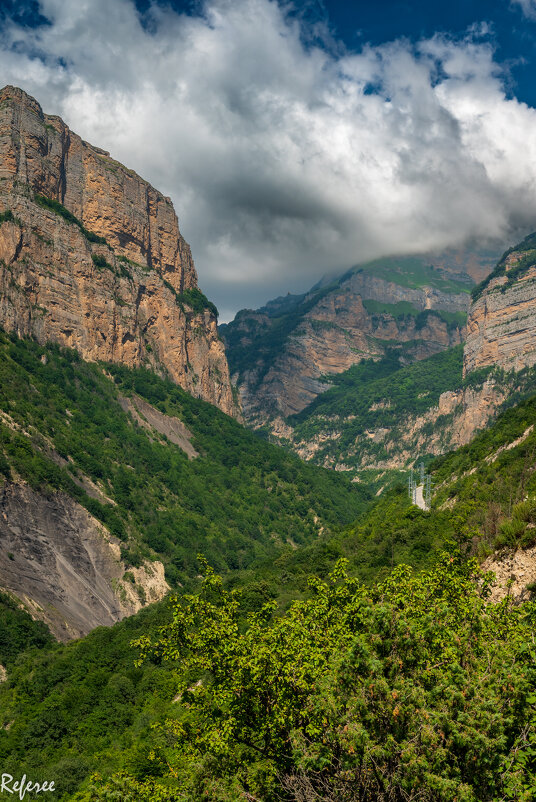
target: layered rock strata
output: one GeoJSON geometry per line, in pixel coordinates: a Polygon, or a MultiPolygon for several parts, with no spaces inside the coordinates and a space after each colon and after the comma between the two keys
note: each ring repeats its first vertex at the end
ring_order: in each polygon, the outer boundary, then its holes
{"type": "Polygon", "coordinates": [[[199,291],[190,249],[180,233],[172,202],[136,174],[111,158],[108,153],[83,141],[58,117],[44,114],[38,102],[19,89],[7,86],[0,94],[0,326],[21,336],[31,335],[41,342],[51,341],[77,349],[85,359],[120,362],[132,367],[146,366],[165,374],[189,392],[217,406],[229,414],[239,414],[232,392],[224,347],[218,335],[214,308],[199,291]]]}
{"type": "Polygon", "coordinates": [[[471,307],[467,327],[467,336],[464,352],[464,370],[466,374],[480,368],[492,365],[508,370],[518,371],[536,364],[536,264],[526,264],[531,261],[536,262],[536,249],[515,249],[505,257],[502,271],[491,279],[471,307]]]}
{"type": "Polygon", "coordinates": [[[363,431],[346,450],[329,448],[331,443],[336,444],[344,432],[347,421],[344,417],[325,419],[325,425],[311,439],[299,440],[291,427],[278,420],[273,427],[273,438],[288,445],[303,459],[340,471],[404,469],[415,462],[416,455],[440,455],[469,443],[477,431],[486,427],[495,416],[498,408],[507,398],[512,389],[499,383],[492,377],[477,386],[444,392],[437,403],[420,415],[408,414],[403,423],[389,428],[383,427],[363,431]],[[379,458],[376,447],[380,443],[384,454],[379,458]]]}
{"type": "Polygon", "coordinates": [[[463,317],[469,305],[469,292],[445,292],[433,287],[412,288],[380,278],[364,271],[355,271],[328,291],[315,290],[298,300],[295,311],[296,321],[289,333],[283,338],[278,333],[284,315],[292,315],[285,310],[291,299],[280,298],[258,311],[242,310],[230,325],[222,328],[222,334],[227,344],[233,380],[238,385],[245,416],[253,426],[262,425],[274,417],[291,415],[304,409],[316,396],[328,388],[324,377],[342,372],[364,359],[382,357],[388,347],[406,346],[405,356],[408,361],[424,358],[460,343],[463,335],[463,325],[449,321],[449,316],[463,317]],[[282,342],[267,353],[266,343],[279,336],[282,342]],[[246,353],[250,357],[242,368],[232,368],[246,353]]]}

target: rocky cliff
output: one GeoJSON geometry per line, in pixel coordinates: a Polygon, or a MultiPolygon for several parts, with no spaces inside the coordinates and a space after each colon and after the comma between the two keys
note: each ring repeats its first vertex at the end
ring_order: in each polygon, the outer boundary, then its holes
{"type": "Polygon", "coordinates": [[[239,414],[233,398],[225,352],[217,331],[215,308],[200,291],[190,249],[180,233],[172,203],[138,175],[112,159],[108,153],[83,141],[58,117],[44,114],[38,102],[17,88],[7,86],[0,93],[0,326],[10,331],[74,348],[86,359],[121,362],[132,367],[145,365],[168,376],[192,394],[210,402],[229,414],[239,414]]]}
{"type": "Polygon", "coordinates": [[[493,365],[504,369],[517,371],[536,364],[536,235],[531,235],[504,255],[493,272],[473,293],[474,300],[469,313],[464,358],[464,370],[466,374],[483,367],[493,365]]]}
{"type": "MultiPolygon", "coordinates": [[[[393,367],[379,360],[375,373],[349,371],[333,381],[334,389],[320,396],[298,415],[272,422],[272,434],[275,439],[290,446],[303,458],[335,469],[358,473],[365,469],[380,471],[406,468],[418,456],[442,454],[470,442],[477,431],[489,425],[503,405],[533,393],[536,386],[536,235],[531,235],[518,245],[508,250],[483,281],[473,289],[463,359],[452,361],[447,352],[439,361],[435,357],[422,362],[424,373],[416,366],[389,373],[393,367]]],[[[376,286],[382,294],[387,290],[369,277],[361,293],[373,296],[376,286]]],[[[411,297],[412,304],[417,305],[418,299],[411,297]]]]}
{"type": "Polygon", "coordinates": [[[305,295],[275,299],[260,310],[241,310],[232,323],[219,328],[226,343],[233,380],[238,384],[245,415],[252,425],[258,426],[277,416],[287,416],[301,411],[329,386],[325,378],[341,373],[364,359],[379,358],[392,348],[400,350],[407,362],[425,358],[461,342],[465,317],[469,303],[470,278],[465,275],[454,280],[430,266],[425,258],[385,259],[354,269],[336,281],[320,283],[305,295]]]}

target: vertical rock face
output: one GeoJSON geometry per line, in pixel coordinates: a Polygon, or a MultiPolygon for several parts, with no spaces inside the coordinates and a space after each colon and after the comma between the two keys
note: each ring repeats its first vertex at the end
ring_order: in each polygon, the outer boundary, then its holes
{"type": "Polygon", "coordinates": [[[138,175],[112,159],[108,153],[81,140],[59,117],[45,115],[36,101],[21,90],[9,86],[0,91],[0,265],[0,325],[8,330],[76,348],[85,359],[122,362],[132,367],[145,365],[166,374],[194,395],[214,404],[229,414],[240,414],[234,401],[223,344],[218,337],[215,310],[198,289],[197,277],[189,246],[181,236],[172,203],[138,175]]]}
{"type": "Polygon", "coordinates": [[[536,235],[531,235],[516,247],[507,252],[488,279],[476,289],[468,318],[466,343],[464,350],[464,373],[467,374],[479,368],[495,365],[504,369],[517,371],[536,364],[536,235]]]}

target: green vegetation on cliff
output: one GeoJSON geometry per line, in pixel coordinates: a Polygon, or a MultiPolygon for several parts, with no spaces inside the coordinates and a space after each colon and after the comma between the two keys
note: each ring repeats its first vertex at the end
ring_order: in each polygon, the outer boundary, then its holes
{"type": "Polygon", "coordinates": [[[89,242],[99,244],[107,244],[106,239],[85,228],[82,222],[71,212],[59,202],[41,194],[35,193],[34,198],[35,202],[42,207],[60,216],[68,222],[77,226],[83,235],[89,242]]]}
{"type": "Polygon", "coordinates": [[[139,554],[161,556],[170,582],[186,582],[197,573],[196,554],[201,550],[219,570],[244,568],[256,559],[276,554],[285,543],[290,547],[316,539],[321,529],[336,530],[356,518],[367,503],[368,493],[351,485],[346,478],[304,464],[296,457],[266,443],[208,403],[197,400],[172,383],[144,369],[135,371],[117,365],[101,366],[83,362],[76,353],[52,346],[44,348],[33,342],[0,334],[0,409],[5,415],[0,423],[0,474],[13,478],[20,477],[42,492],[64,491],[81,503],[125,543],[130,561],[139,559],[139,554]],[[120,398],[134,394],[143,398],[161,412],[183,421],[192,433],[192,443],[200,456],[192,460],[163,434],[141,428],[121,406],[120,398]],[[102,490],[101,500],[88,495],[82,485],[86,476],[102,490]]]}
{"type": "MultiPolygon", "coordinates": [[[[402,365],[399,353],[391,349],[382,360],[364,360],[343,373],[330,377],[331,388],[320,395],[304,410],[288,420],[293,430],[293,441],[297,444],[310,442],[319,437],[323,438],[312,459],[318,464],[341,461],[348,466],[358,470],[363,462],[387,460],[398,447],[403,448],[399,433],[401,429],[406,436],[408,418],[419,415],[436,406],[442,393],[462,387],[463,348],[458,346],[409,365],[402,365]]],[[[440,434],[442,423],[446,425],[448,421],[437,420],[433,429],[440,434]]],[[[471,382],[483,381],[484,373],[471,377],[471,382]]]]}
{"type": "Polygon", "coordinates": [[[414,256],[396,256],[381,258],[355,267],[345,275],[344,279],[353,273],[362,271],[373,275],[386,281],[392,282],[401,286],[413,289],[419,289],[426,286],[448,293],[469,293],[471,289],[471,279],[465,282],[446,277],[444,273],[436,269],[426,257],[414,256]]]}
{"type": "Polygon", "coordinates": [[[536,396],[532,396],[502,413],[490,428],[478,434],[470,444],[435,460],[430,466],[436,487],[434,505],[436,509],[451,509],[451,514],[464,521],[468,532],[473,533],[475,547],[485,554],[495,548],[520,546],[525,548],[536,543],[536,396]]]}

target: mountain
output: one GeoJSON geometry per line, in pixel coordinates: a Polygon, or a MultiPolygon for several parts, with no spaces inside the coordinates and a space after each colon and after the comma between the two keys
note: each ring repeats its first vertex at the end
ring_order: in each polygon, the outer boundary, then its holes
{"type": "Polygon", "coordinates": [[[352,521],[368,503],[369,493],[354,486],[344,477],[303,463],[299,458],[264,441],[214,406],[191,396],[175,384],[148,370],[110,363],[92,364],[82,360],[77,352],[0,333],[0,589],[15,596],[35,617],[46,622],[56,637],[65,640],[87,633],[96,626],[110,624],[165,595],[170,588],[191,587],[199,572],[199,552],[222,572],[241,569],[317,539],[324,532],[334,531],[352,521]]]}
{"type": "Polygon", "coordinates": [[[0,93],[0,557],[0,590],[49,627],[55,637],[66,641],[132,614],[176,588],[196,584],[199,551],[223,572],[238,569],[318,537],[319,533],[349,522],[367,503],[368,495],[341,478],[312,467],[256,438],[231,417],[242,417],[231,386],[225,352],[216,327],[217,310],[200,291],[190,250],[180,233],[171,201],[132,171],[72,132],[60,118],[44,114],[38,102],[16,87],[5,87],[0,93]]]}
{"type": "MultiPolygon", "coordinates": [[[[328,667],[322,661],[333,644],[323,639],[333,626],[345,638],[333,666],[345,666],[352,655],[363,657],[363,675],[334,683],[333,689],[369,687],[379,670],[379,686],[359,714],[362,723],[376,698],[393,700],[390,716],[374,713],[373,732],[378,721],[399,723],[393,712],[402,694],[397,683],[429,638],[440,651],[432,661],[429,648],[404,697],[403,726],[394,730],[393,737],[400,738],[414,722],[423,725],[423,694],[415,712],[408,707],[421,674],[432,695],[441,693],[440,718],[429,731],[447,749],[446,734],[462,720],[461,733],[476,719],[481,744],[483,717],[463,706],[480,699],[489,713],[512,698],[513,688],[520,731],[526,728],[533,709],[525,697],[533,693],[534,667],[531,637],[534,606],[511,603],[533,599],[536,579],[536,474],[533,467],[536,444],[536,396],[505,412],[470,444],[430,464],[435,491],[430,512],[411,505],[406,487],[396,487],[359,513],[355,521],[338,532],[322,533],[310,542],[230,576],[223,587],[215,585],[193,597],[195,631],[203,640],[203,671],[191,676],[191,663],[154,654],[135,666],[138,649],[130,644],[160,637],[175,615],[177,622],[189,599],[178,598],[173,611],[165,600],[111,627],[98,629],[70,644],[51,644],[38,628],[19,613],[19,630],[26,626],[27,650],[15,655],[0,644],[0,654],[8,669],[8,681],[0,684],[0,752],[5,770],[14,775],[26,770],[41,778],[58,777],[58,797],[63,800],[124,799],[159,799],[150,783],[163,783],[162,800],[176,799],[178,776],[191,793],[185,799],[200,798],[199,783],[206,783],[208,799],[222,799],[214,780],[227,772],[247,788],[266,779],[265,765],[243,778],[240,761],[246,759],[241,729],[227,759],[217,760],[219,740],[203,746],[205,753],[190,766],[191,750],[182,747],[190,736],[203,737],[245,697],[284,727],[295,706],[299,716],[309,711],[308,698],[317,692],[325,699],[328,667]],[[234,673],[246,662],[240,681],[258,678],[259,688],[245,687],[227,695],[199,720],[194,714],[209,675],[221,683],[222,661],[227,653],[234,673]],[[288,694],[286,708],[266,704],[266,694],[295,678],[300,695],[288,694]],[[383,649],[377,657],[390,661],[385,671],[368,660],[367,632],[377,614],[380,622],[373,640],[383,649]],[[457,545],[468,558],[475,555],[498,574],[498,584],[490,586],[492,604],[486,598],[488,586],[472,562],[461,559],[457,545]],[[236,641],[253,623],[274,634],[268,643],[258,637],[240,648],[236,641]],[[231,587],[237,619],[221,616],[222,600],[231,587]],[[413,605],[419,627],[399,623],[396,616],[413,605]],[[446,666],[459,678],[461,712],[453,707],[453,682],[446,666]],[[445,635],[453,621],[467,625],[466,637],[445,635]],[[321,666],[322,681],[310,681],[310,663],[321,666]],[[349,583],[336,565],[341,556],[348,559],[349,583]],[[351,616],[342,622],[337,612],[341,602],[350,605],[351,616]],[[497,653],[490,627],[495,621],[502,634],[497,653]],[[211,663],[206,649],[221,646],[221,660],[211,663]],[[103,790],[88,778],[95,772],[111,785],[103,790]],[[490,658],[506,672],[496,684],[490,658]],[[182,671],[191,696],[177,692],[182,671]],[[281,606],[258,613],[264,603],[281,602],[281,606]],[[278,681],[266,683],[266,673],[277,670],[278,681]],[[136,792],[127,783],[125,772],[140,785],[136,792]],[[480,693],[468,693],[468,683],[477,683],[480,693]],[[191,789],[186,764],[198,784],[191,789]],[[495,607],[493,602],[508,596],[508,603],[495,607]],[[442,627],[436,625],[440,613],[447,616],[442,627]],[[215,617],[207,623],[201,616],[208,611],[215,617]],[[165,720],[172,721],[173,732],[164,729],[165,720]],[[447,552],[438,565],[437,554],[445,548],[447,552]],[[468,651],[479,637],[475,656],[468,651]],[[415,594],[405,595],[408,580],[415,594]],[[422,584],[432,581],[423,597],[422,584]],[[297,628],[288,627],[294,613],[297,628]],[[316,615],[303,619],[308,608],[316,615]],[[226,638],[217,637],[226,625],[226,638]]],[[[323,746],[327,717],[311,732],[307,741],[323,746]]],[[[502,711],[488,720],[492,741],[499,725],[513,720],[502,711]]],[[[513,732],[500,743],[517,752],[522,744],[513,732]]],[[[14,611],[0,605],[0,622],[13,620],[14,611]]],[[[472,782],[473,758],[463,788],[472,782]]],[[[476,778],[474,799],[487,800],[477,793],[481,780],[476,778]]],[[[351,728],[343,719],[343,743],[351,728]]],[[[181,649],[182,639],[178,634],[172,648],[181,649]]],[[[485,755],[497,755],[492,742],[485,755]]],[[[419,738],[409,744],[412,756],[419,738]]],[[[256,798],[273,799],[266,791],[256,798]]],[[[491,776],[505,776],[494,768],[491,776]]],[[[303,799],[298,792],[288,800],[303,799]]],[[[460,751],[457,739],[452,754],[460,751]]],[[[437,757],[435,739],[431,755],[437,757]]]]}
{"type": "Polygon", "coordinates": [[[437,269],[423,256],[384,259],[358,266],[334,281],[322,282],[306,294],[275,299],[259,310],[242,310],[231,323],[219,327],[225,343],[232,377],[238,386],[245,416],[251,425],[259,427],[276,418],[298,413],[329,387],[330,377],[341,373],[365,359],[380,359],[389,349],[397,348],[406,363],[427,357],[461,343],[473,280],[467,275],[456,274],[453,278],[443,269],[437,269]]]}
{"type": "MultiPolygon", "coordinates": [[[[323,466],[350,473],[356,480],[373,481],[378,490],[392,482],[398,471],[406,469],[418,457],[425,461],[470,442],[476,432],[489,424],[500,410],[536,391],[536,317],[533,312],[536,302],[536,235],[531,235],[505,253],[496,266],[471,292],[465,343],[428,356],[415,351],[415,343],[382,342],[383,355],[359,353],[357,363],[337,374],[322,377],[322,390],[299,411],[266,419],[263,425],[272,440],[292,449],[303,458],[323,466]],[[422,358],[412,364],[406,364],[417,355],[422,358]]],[[[418,275],[412,261],[374,263],[375,276],[371,287],[385,293],[387,287],[376,278],[397,266],[400,271],[397,281],[414,290],[418,275]]],[[[243,363],[254,347],[242,338],[243,354],[238,351],[236,328],[240,328],[238,317],[230,334],[236,342],[229,350],[233,372],[240,356],[243,363]]],[[[380,301],[359,301],[349,292],[353,305],[380,305],[380,301]]],[[[304,342],[298,326],[288,342],[304,342]]],[[[285,386],[295,387],[301,379],[288,375],[285,386]]],[[[316,313],[322,302],[316,298],[312,303],[316,313]]],[[[287,304],[298,310],[297,302],[287,298],[287,304]]],[[[253,425],[262,425],[262,418],[253,418],[253,425]]],[[[362,294],[373,295],[370,285],[362,294]]],[[[347,277],[341,285],[350,290],[347,277]]],[[[446,318],[448,314],[443,308],[438,314],[446,318]]],[[[245,403],[246,415],[253,405],[245,403]]],[[[316,289],[326,289],[329,297],[334,287],[316,289]]],[[[439,281],[445,281],[444,267],[439,281]]],[[[262,400],[263,384],[258,391],[262,400]]],[[[326,337],[325,347],[332,345],[326,337]]]]}
{"type": "MultiPolygon", "coordinates": [[[[241,425],[216,327],[216,310],[198,289],[193,265],[170,204],[140,178],[81,140],[18,89],[5,88],[1,105],[0,242],[0,756],[5,778],[55,783],[60,802],[218,800],[421,799],[528,800],[533,795],[536,764],[534,601],[536,582],[536,369],[532,312],[536,237],[511,250],[473,291],[467,347],[461,344],[471,282],[440,264],[409,258],[362,264],[334,282],[323,281],[304,296],[282,298],[224,328],[250,423],[277,431],[287,448],[280,448],[241,425]],[[433,482],[430,509],[416,507],[394,475],[422,455],[433,482]],[[304,463],[291,449],[332,469],[304,463]]],[[[472,277],[481,278],[481,264],[472,264],[472,277]]]]}
{"type": "Polygon", "coordinates": [[[74,348],[86,359],[110,361],[135,367],[145,365],[170,378],[185,389],[230,414],[240,414],[233,396],[223,345],[218,337],[215,308],[200,291],[190,248],[181,236],[172,202],[134,172],[116,161],[106,152],[83,141],[58,117],[44,114],[38,102],[16,87],[6,86],[0,92],[0,326],[9,331],[74,348]]]}

